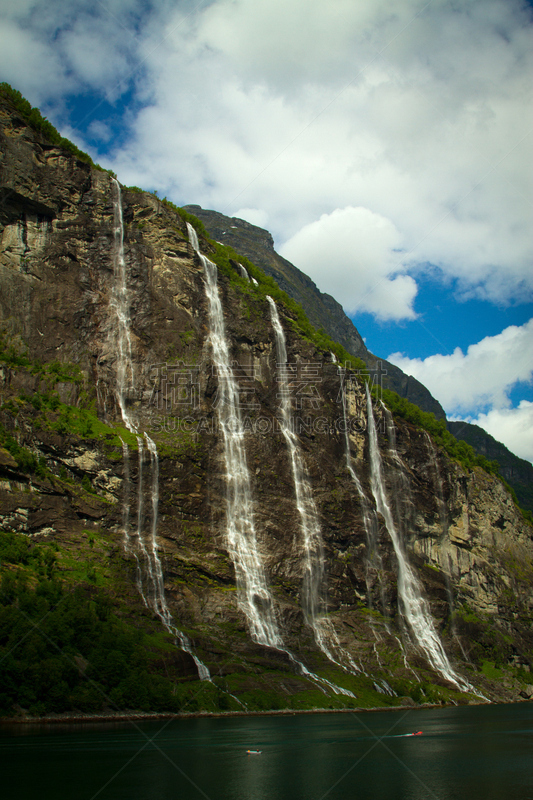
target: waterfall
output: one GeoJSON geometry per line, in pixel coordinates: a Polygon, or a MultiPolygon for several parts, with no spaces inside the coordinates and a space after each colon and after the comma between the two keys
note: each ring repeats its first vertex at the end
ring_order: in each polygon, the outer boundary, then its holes
{"type": "Polygon", "coordinates": [[[130,494],[131,490],[130,467],[129,451],[128,446],[121,438],[123,458],[123,496],[122,519],[122,523],[124,539],[123,544],[126,552],[130,551],[130,536],[129,529],[130,525],[129,521],[130,517],[130,494]]]}
{"type": "Polygon", "coordinates": [[[444,498],[443,483],[441,474],[438,463],[438,452],[428,432],[424,430],[424,434],[428,450],[429,460],[434,472],[434,481],[437,491],[435,496],[439,507],[439,515],[442,534],[446,534],[449,526],[448,513],[447,507],[444,498]]]}
{"type": "Polygon", "coordinates": [[[382,614],[385,614],[386,606],[383,579],[383,567],[378,545],[378,536],[379,526],[376,511],[366,495],[360,480],[353,466],[351,452],[349,434],[349,419],[346,382],[346,369],[338,368],[341,385],[341,393],[343,413],[346,467],[355,485],[360,502],[367,543],[366,574],[367,595],[369,607],[373,606],[370,577],[371,570],[377,574],[379,584],[382,614]]]}
{"type": "Polygon", "coordinates": [[[124,233],[122,203],[120,185],[116,179],[112,178],[115,191],[113,206],[114,225],[113,229],[114,239],[113,263],[114,269],[114,279],[110,305],[115,314],[116,320],[115,340],[117,348],[117,365],[116,372],[117,388],[116,395],[124,423],[131,432],[135,431],[135,426],[126,409],[126,396],[128,378],[132,387],[134,383],[131,332],[129,305],[129,298],[124,250],[124,233]]]}
{"type": "Polygon", "coordinates": [[[250,282],[250,277],[246,269],[242,264],[238,263],[239,269],[240,267],[241,276],[248,282],[250,282]]]}
{"type": "Polygon", "coordinates": [[[113,200],[114,242],[113,256],[114,278],[111,296],[110,308],[116,318],[113,332],[116,354],[116,397],[123,421],[127,429],[136,435],[139,460],[137,491],[138,498],[137,515],[136,545],[146,566],[151,592],[150,598],[144,587],[142,566],[137,551],[132,548],[132,539],[130,531],[130,501],[131,487],[129,449],[126,443],[122,442],[124,465],[124,490],[123,511],[124,547],[126,552],[133,553],[136,563],[136,584],[144,604],[157,614],[167,629],[178,641],[182,649],[191,655],[197,667],[200,680],[209,678],[209,671],[194,655],[187,637],[174,626],[165,596],[163,576],[156,538],[157,531],[159,493],[159,465],[156,444],[144,433],[150,454],[152,479],[151,494],[152,505],[150,551],[146,547],[143,534],[143,440],[137,432],[138,426],[127,411],[126,396],[128,390],[134,386],[134,372],[133,368],[130,305],[124,249],[124,227],[120,184],[112,177],[115,193],[113,200]]]}
{"type": "Polygon", "coordinates": [[[330,638],[349,663],[351,671],[361,672],[348,653],[342,650],[333,627],[325,615],[324,601],[325,579],[323,544],[317,509],[312,492],[312,488],[302,456],[297,437],[293,430],[287,372],[287,356],[285,336],[275,302],[271,297],[267,296],[271,312],[271,318],[276,342],[277,364],[280,376],[281,391],[280,413],[281,411],[280,428],[285,440],[289,454],[295,491],[296,504],[300,519],[300,526],[303,540],[304,570],[302,593],[302,603],[305,620],[312,628],[317,645],[330,661],[344,668],[334,657],[326,642],[326,637],[330,638]]]}
{"type": "Polygon", "coordinates": [[[164,589],[164,581],[161,563],[158,553],[157,534],[157,530],[159,503],[159,460],[156,446],[153,440],[145,433],[144,435],[148,448],[150,456],[151,478],[151,508],[150,551],[149,561],[153,566],[151,570],[151,575],[154,586],[154,606],[156,611],[167,626],[169,625],[170,615],[166,601],[164,589]]]}
{"type": "Polygon", "coordinates": [[[304,559],[303,598],[303,610],[307,622],[315,629],[315,623],[323,607],[323,599],[321,595],[324,579],[324,566],[323,545],[320,527],[318,521],[318,515],[306,469],[302,459],[298,440],[293,430],[287,374],[287,357],[285,337],[275,302],[271,297],[267,297],[271,311],[271,318],[276,340],[277,362],[280,378],[280,410],[281,414],[280,427],[288,448],[295,490],[296,504],[300,518],[300,525],[303,537],[304,559]]]}
{"type": "Polygon", "coordinates": [[[204,267],[204,278],[208,309],[210,330],[208,339],[219,380],[217,410],[223,438],[226,473],[226,533],[228,550],[234,565],[238,590],[239,605],[247,618],[252,638],[260,644],[283,650],[282,643],[275,615],[273,602],[261,560],[255,528],[250,476],[246,458],[244,429],[239,404],[239,391],[230,364],[230,355],[225,329],[222,305],[219,297],[216,265],[200,252],[196,232],[187,222],[190,241],[204,267]]]}
{"type": "Polygon", "coordinates": [[[159,457],[155,443],[146,433],[144,434],[150,455],[152,484],[151,489],[151,500],[152,510],[150,543],[151,547],[151,556],[148,560],[153,562],[153,580],[155,589],[154,608],[167,630],[178,640],[180,647],[192,657],[197,669],[200,680],[210,680],[210,674],[208,669],[196,656],[187,637],[175,625],[170,611],[166,602],[162,564],[158,554],[157,533],[159,497],[159,457]]]}
{"type": "MultiPolygon", "coordinates": [[[[143,480],[143,460],[144,450],[142,437],[137,436],[138,454],[137,498],[137,521],[136,540],[137,546],[143,557],[143,561],[147,564],[147,569],[152,585],[154,584],[151,563],[145,547],[143,536],[143,517],[144,503],[143,480]]],[[[142,568],[136,552],[135,554],[137,565],[136,581],[138,590],[142,597],[145,605],[149,606],[144,591],[142,575],[142,568]]]]}
{"type": "MultiPolygon", "coordinates": [[[[472,688],[456,674],[450,664],[434,625],[428,605],[422,594],[422,588],[410,565],[393,518],[382,477],[382,467],[370,391],[367,383],[366,388],[371,472],[371,486],[378,512],[382,515],[394,549],[398,565],[398,594],[400,610],[407,622],[418,646],[422,649],[431,665],[446,679],[461,689],[467,691],[472,688]]],[[[393,459],[399,461],[398,454],[393,452],[393,459]]]]}

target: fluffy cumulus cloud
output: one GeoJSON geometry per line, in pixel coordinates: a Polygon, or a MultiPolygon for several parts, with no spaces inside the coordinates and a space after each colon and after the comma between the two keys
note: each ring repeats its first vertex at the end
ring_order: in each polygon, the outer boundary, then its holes
{"type": "MultiPolygon", "coordinates": [[[[113,0],[96,4],[83,0],[66,4],[57,0],[6,0],[0,40],[0,71],[34,101],[50,103],[68,91],[94,91],[112,102],[133,85],[140,108],[131,113],[129,135],[115,151],[109,141],[99,159],[116,170],[124,182],[157,189],[178,203],[194,202],[229,213],[251,209],[255,220],[266,219],[277,243],[290,249],[310,235],[312,222],[323,228],[338,210],[361,208],[388,221],[401,240],[405,267],[392,274],[387,256],[377,268],[382,281],[363,306],[382,319],[411,316],[417,270],[429,262],[457,281],[461,293],[501,302],[532,297],[530,216],[531,194],[529,106],[531,98],[531,9],[520,0],[382,0],[292,0],[215,0],[207,4],[113,0]]],[[[322,288],[334,294],[345,279],[335,280],[327,267],[322,288]]]]}
{"type": "Polygon", "coordinates": [[[470,346],[465,355],[459,347],[450,355],[434,355],[423,359],[411,359],[399,353],[393,353],[387,359],[422,382],[440,401],[449,414],[474,414],[479,407],[505,409],[510,405],[509,392],[519,382],[531,382],[533,378],[533,319],[522,326],[510,326],[496,336],[488,337],[470,346]]]}
{"type": "Polygon", "coordinates": [[[513,452],[520,457],[533,462],[533,403],[522,399],[517,408],[503,409],[491,409],[487,414],[481,414],[476,418],[469,418],[469,421],[479,425],[497,440],[504,443],[513,452]]]}
{"type": "MultiPolygon", "coordinates": [[[[530,97],[530,27],[521,3],[434,0],[431,4],[410,0],[395,3],[334,0],[327,7],[317,0],[278,1],[218,0],[192,16],[177,10],[169,19],[164,42],[146,59],[152,100],[138,117],[131,149],[117,156],[116,165],[121,172],[188,199],[231,211],[236,205],[265,210],[278,243],[292,239],[300,229],[339,208],[362,207],[390,220],[400,234],[411,263],[431,262],[459,280],[462,292],[497,300],[519,297],[532,288],[529,224],[530,173],[527,169],[529,121],[523,111],[530,97]]],[[[388,315],[386,296],[383,317],[388,315]]],[[[397,286],[407,292],[405,281],[397,286]]]]}
{"type": "Polygon", "coordinates": [[[414,318],[413,303],[416,292],[416,283],[409,275],[396,274],[404,270],[398,253],[401,237],[391,221],[362,207],[346,207],[321,216],[319,220],[304,226],[280,249],[280,254],[297,265],[317,282],[318,286],[340,300],[348,313],[367,311],[384,320],[414,318]]]}
{"type": "Polygon", "coordinates": [[[59,123],[66,120],[62,101],[65,96],[79,92],[98,92],[110,100],[116,100],[125,89],[138,68],[140,43],[138,23],[146,14],[146,4],[141,0],[108,0],[104,3],[95,3],[90,0],[74,0],[66,4],[63,0],[3,0],[0,19],[0,75],[26,96],[30,101],[55,111],[59,123]]]}

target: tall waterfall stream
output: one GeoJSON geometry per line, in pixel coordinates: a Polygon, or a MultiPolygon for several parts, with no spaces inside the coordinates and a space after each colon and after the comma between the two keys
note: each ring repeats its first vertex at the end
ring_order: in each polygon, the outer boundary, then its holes
{"type": "Polygon", "coordinates": [[[151,523],[147,546],[144,533],[143,484],[143,440],[138,431],[138,427],[127,409],[127,391],[134,386],[130,305],[124,249],[124,230],[121,192],[119,182],[113,178],[114,191],[113,204],[114,228],[114,246],[113,255],[114,277],[110,306],[115,318],[113,337],[116,354],[116,397],[123,421],[127,429],[136,435],[139,461],[137,488],[137,524],[135,534],[131,533],[131,486],[129,449],[126,443],[122,442],[124,461],[124,496],[123,511],[124,543],[126,552],[133,553],[136,563],[136,584],[145,605],[156,613],[169,633],[175,638],[180,647],[192,657],[201,680],[210,679],[209,670],[196,656],[187,637],[175,625],[166,601],[162,567],[158,553],[157,532],[159,493],[159,462],[156,444],[145,432],[144,436],[150,455],[151,483],[151,523]],[[143,564],[147,565],[147,588],[143,577],[143,564]]]}
{"type": "Polygon", "coordinates": [[[327,641],[328,638],[349,664],[348,672],[360,672],[349,654],[341,648],[334,628],[325,615],[325,576],[323,543],[316,505],[313,497],[311,485],[302,456],[299,441],[293,430],[287,371],[287,360],[286,339],[275,302],[271,297],[267,296],[271,312],[271,320],[275,335],[277,359],[277,366],[280,377],[280,410],[281,414],[280,427],[286,443],[290,459],[295,492],[296,505],[299,513],[303,544],[304,570],[302,593],[304,615],[307,623],[312,627],[316,643],[329,660],[346,669],[333,655],[327,641]]]}
{"type": "MultiPolygon", "coordinates": [[[[369,441],[371,468],[371,486],[377,509],[384,519],[386,528],[392,542],[398,565],[398,589],[401,613],[405,617],[416,643],[425,654],[431,665],[446,679],[464,691],[471,691],[472,687],[457,675],[449,661],[434,625],[429,607],[422,593],[422,588],[411,567],[392,514],[383,479],[381,455],[379,449],[371,395],[367,383],[366,388],[369,441]]],[[[395,447],[392,453],[393,461],[400,462],[395,447]]]]}
{"type": "Polygon", "coordinates": [[[250,476],[246,458],[245,435],[239,403],[239,392],[231,367],[229,350],[225,330],[223,311],[218,290],[217,266],[201,253],[196,232],[191,225],[187,223],[190,242],[199,257],[203,267],[209,319],[209,342],[218,378],[218,396],[217,411],[223,437],[226,472],[226,534],[229,553],[234,565],[238,589],[239,604],[248,621],[252,637],[257,643],[283,650],[282,640],[276,619],[273,601],[267,582],[259,550],[255,527],[250,476]]]}

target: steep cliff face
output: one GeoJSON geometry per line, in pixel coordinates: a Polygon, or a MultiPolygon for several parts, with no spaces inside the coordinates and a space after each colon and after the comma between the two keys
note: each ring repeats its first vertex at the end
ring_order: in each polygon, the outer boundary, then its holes
{"type": "MultiPolygon", "coordinates": [[[[291,309],[276,303],[287,352],[287,367],[280,366],[268,282],[247,280],[236,265],[219,269],[217,291],[221,302],[236,411],[227,416],[228,378],[214,356],[212,309],[206,295],[205,266],[179,213],[149,194],[119,188],[113,178],[43,141],[6,102],[0,109],[2,163],[0,221],[0,312],[3,341],[1,379],[0,522],[3,531],[30,535],[35,546],[55,544],[58,576],[67,584],[95,585],[112,597],[119,615],[167,638],[158,647],[177,680],[197,679],[199,662],[210,670],[215,685],[232,694],[229,706],[373,705],[454,698],[462,703],[474,699],[473,689],[494,700],[527,697],[532,653],[533,531],[499,482],[479,469],[467,472],[437,449],[426,432],[390,415],[375,397],[371,412],[360,376],[348,373],[301,334],[291,309]],[[247,573],[228,515],[240,479],[228,468],[230,447],[242,447],[249,491],[248,519],[253,519],[255,574],[247,573]],[[407,562],[424,612],[447,651],[456,681],[436,668],[409,618],[400,564],[407,562]],[[298,503],[295,464],[279,407],[287,394],[305,494],[298,503]],[[376,512],[374,463],[378,457],[391,518],[376,512]],[[253,615],[274,620],[277,640],[251,635],[253,615]],[[370,454],[369,410],[377,428],[377,448],[370,454]],[[395,551],[391,536],[391,519],[401,538],[401,553],[395,551]],[[223,421],[230,418],[235,430],[229,435],[223,421]]],[[[212,243],[200,240],[199,250],[214,258],[212,243]]]]}

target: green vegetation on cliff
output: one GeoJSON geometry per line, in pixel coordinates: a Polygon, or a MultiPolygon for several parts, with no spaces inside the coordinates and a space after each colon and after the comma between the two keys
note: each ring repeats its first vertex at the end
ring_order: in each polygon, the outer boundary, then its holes
{"type": "Polygon", "coordinates": [[[92,160],[88,154],[80,150],[73,142],[62,136],[52,124],[43,116],[38,108],[32,107],[28,100],[25,99],[19,91],[14,89],[5,81],[0,84],[0,94],[9,100],[30,127],[37,132],[41,134],[52,144],[57,146],[67,151],[73,155],[79,160],[84,162],[97,169],[108,172],[110,174],[115,175],[109,170],[105,170],[92,160]]]}
{"type": "Polygon", "coordinates": [[[161,655],[146,632],[117,616],[113,609],[111,598],[89,583],[68,586],[57,577],[55,548],[41,543],[33,543],[21,534],[0,532],[0,715],[11,715],[17,707],[28,710],[31,715],[70,711],[99,711],[106,709],[179,710],[187,702],[186,693],[177,691],[175,684],[154,664],[161,655]]]}

